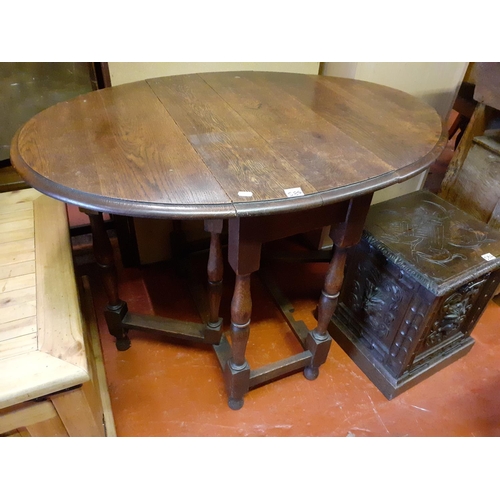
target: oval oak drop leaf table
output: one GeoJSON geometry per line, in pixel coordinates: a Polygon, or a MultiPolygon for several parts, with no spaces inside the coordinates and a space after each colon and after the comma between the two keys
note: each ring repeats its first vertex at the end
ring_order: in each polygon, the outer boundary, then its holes
{"type": "Polygon", "coordinates": [[[269,72],[228,72],[185,75],[152,79],[91,92],[47,109],[28,121],[17,133],[12,142],[11,161],[28,184],[51,197],[79,206],[90,215],[96,259],[102,271],[109,303],[105,312],[108,327],[120,350],[129,348],[128,329],[139,329],[212,344],[223,369],[230,408],[240,409],[245,395],[251,388],[301,369],[309,380],[317,377],[319,366],[326,360],[332,339],[326,330],[336,306],[343,278],[346,249],[359,242],[373,192],[418,174],[437,158],[447,141],[440,118],[433,108],[406,93],[376,84],[340,78],[269,72]],[[128,216],[179,219],[203,219],[211,240],[208,262],[208,313],[201,324],[130,313],[119,294],[111,246],[103,225],[102,212],[128,216]],[[334,249],[319,301],[317,327],[310,331],[288,311],[284,314],[305,352],[252,371],[245,358],[251,318],[250,275],[259,269],[262,243],[330,225],[334,249]],[[222,274],[220,239],[224,219],[228,220],[228,260],[237,277],[231,307],[230,343],[223,334],[219,314],[222,274]]]}

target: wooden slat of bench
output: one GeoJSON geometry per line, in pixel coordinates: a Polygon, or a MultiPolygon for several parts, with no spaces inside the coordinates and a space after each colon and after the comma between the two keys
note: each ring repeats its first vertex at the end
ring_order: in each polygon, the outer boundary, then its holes
{"type": "Polygon", "coordinates": [[[7,278],[19,276],[27,274],[35,274],[35,263],[34,259],[32,260],[16,263],[5,265],[0,265],[0,279],[7,279],[7,278]]]}
{"type": "MultiPolygon", "coordinates": [[[[22,201],[15,203],[11,203],[7,202],[0,204],[0,214],[6,214],[18,212],[18,211],[31,210],[33,209],[32,200],[31,198],[30,200],[22,201]]],[[[29,197],[32,198],[32,196],[29,197]]]]}
{"type": "Polygon", "coordinates": [[[24,262],[32,260],[35,260],[35,253],[34,249],[30,250],[18,251],[14,250],[2,252],[0,250],[0,266],[7,265],[12,265],[20,262],[24,262]]]}
{"type": "Polygon", "coordinates": [[[33,213],[32,203],[26,203],[22,210],[13,212],[3,213],[0,212],[0,223],[4,223],[17,221],[29,219],[32,219],[33,213]]]}
{"type": "Polygon", "coordinates": [[[36,315],[36,287],[30,287],[0,294],[0,324],[1,324],[36,315]]]}
{"type": "Polygon", "coordinates": [[[8,254],[0,255],[0,266],[14,264],[24,262],[31,261],[35,259],[35,251],[27,252],[19,253],[13,252],[8,254]]]}
{"type": "Polygon", "coordinates": [[[15,252],[5,255],[0,255],[0,266],[25,262],[31,261],[35,259],[35,251],[30,251],[32,252],[16,253],[15,252]]]}
{"type": "Polygon", "coordinates": [[[35,237],[36,254],[37,306],[38,344],[40,350],[83,369],[87,371],[87,363],[85,354],[83,325],[74,272],[66,208],[64,204],[54,199],[42,195],[34,201],[35,237]],[[47,230],[47,221],[50,221],[50,230],[47,230]]]}
{"type": "Polygon", "coordinates": [[[15,241],[8,241],[0,243],[0,256],[17,252],[18,253],[22,253],[34,251],[35,246],[34,239],[35,238],[31,237],[26,239],[15,241]]]}
{"type": "Polygon", "coordinates": [[[4,222],[0,223],[0,234],[21,229],[32,228],[34,227],[32,219],[22,219],[24,220],[16,221],[4,222]]]}
{"type": "MultiPolygon", "coordinates": [[[[37,338],[36,311],[36,292],[34,233],[33,227],[4,232],[0,236],[0,298],[0,360],[9,357],[36,350],[38,346],[37,338]]],[[[19,225],[19,222],[33,226],[33,204],[31,199],[23,202],[1,205],[3,213],[0,213],[0,226],[5,228],[7,223],[19,225]]]]}
{"type": "Polygon", "coordinates": [[[25,228],[19,229],[14,230],[3,233],[0,236],[0,243],[17,241],[35,237],[34,236],[34,227],[25,228]]]}
{"type": "MultiPolygon", "coordinates": [[[[19,191],[15,191],[0,193],[0,205],[4,207],[11,207],[28,202],[32,201],[39,197],[41,193],[32,188],[30,189],[26,189],[19,191]]],[[[8,208],[4,208],[4,210],[9,210],[8,208]]]]}
{"type": "Polygon", "coordinates": [[[31,334],[20,336],[0,342],[0,361],[10,357],[22,355],[31,351],[37,351],[37,338],[36,333],[31,334]]]}
{"type": "Polygon", "coordinates": [[[22,289],[30,287],[35,287],[36,284],[35,275],[33,272],[28,274],[24,274],[19,276],[9,277],[5,279],[0,279],[0,293],[4,293],[22,289]]]}
{"type": "Polygon", "coordinates": [[[32,301],[24,301],[21,303],[14,304],[9,306],[5,306],[0,302],[1,311],[2,319],[2,323],[7,323],[13,321],[19,320],[33,316],[36,314],[36,302],[34,298],[32,301]]]}
{"type": "MultiPolygon", "coordinates": [[[[25,301],[30,301],[35,300],[37,287],[33,285],[32,286],[5,292],[0,294],[0,304],[12,305],[22,303],[25,301]]],[[[0,316],[0,323],[4,322],[1,320],[2,316],[0,316]]]]}
{"type": "Polygon", "coordinates": [[[35,315],[27,317],[13,321],[0,324],[0,342],[6,340],[30,334],[35,334],[37,330],[36,317],[35,315]]]}

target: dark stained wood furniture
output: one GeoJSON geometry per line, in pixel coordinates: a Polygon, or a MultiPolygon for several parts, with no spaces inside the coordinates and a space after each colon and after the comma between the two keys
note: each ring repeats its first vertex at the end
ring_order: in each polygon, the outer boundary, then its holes
{"type": "Polygon", "coordinates": [[[440,195],[454,205],[475,217],[496,227],[500,227],[500,142],[500,62],[475,62],[473,71],[475,84],[474,93],[474,100],[478,103],[455,153],[450,163],[441,186],[440,195]]]}
{"type": "Polygon", "coordinates": [[[349,252],[345,281],[329,332],[387,398],[391,399],[466,354],[475,343],[470,334],[500,282],[500,232],[462,211],[436,195],[426,191],[419,191],[372,206],[367,218],[364,235],[360,243],[349,252]]]}
{"type": "Polygon", "coordinates": [[[105,314],[110,333],[115,336],[118,349],[129,348],[128,330],[139,329],[212,344],[223,368],[230,408],[241,408],[245,393],[253,387],[303,368],[306,378],[314,379],[325,360],[332,340],[327,330],[342,283],[346,249],[359,241],[373,192],[411,177],[426,169],[442,151],[447,138],[436,111],[416,98],[391,88],[365,82],[299,74],[255,72],[226,72],[165,77],[103,89],[54,106],[27,122],[15,136],[10,154],[14,165],[30,185],[51,196],[83,207],[91,216],[96,260],[101,266],[109,301],[105,314]],[[188,323],[133,314],[120,296],[110,243],[103,226],[102,212],[138,217],[205,220],[205,229],[212,235],[208,266],[209,311],[203,315],[203,323],[188,323]],[[249,277],[259,269],[262,243],[329,225],[335,246],[319,302],[317,327],[309,331],[288,312],[284,314],[305,349],[301,354],[257,370],[251,370],[245,358],[252,308],[249,277]],[[230,343],[222,333],[219,309],[223,265],[219,237],[225,219],[228,223],[228,260],[237,277],[231,309],[230,343]]]}

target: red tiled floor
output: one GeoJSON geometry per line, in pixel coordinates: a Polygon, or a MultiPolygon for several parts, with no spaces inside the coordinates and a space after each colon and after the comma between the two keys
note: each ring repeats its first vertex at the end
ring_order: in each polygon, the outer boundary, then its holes
{"type": "MultiPolygon", "coordinates": [[[[500,436],[500,344],[497,340],[500,311],[499,303],[491,301],[472,335],[476,343],[469,354],[391,401],[387,400],[340,348],[334,342],[327,362],[322,366],[318,380],[308,382],[300,372],[249,392],[240,411],[228,409],[222,374],[215,355],[209,346],[177,344],[148,334],[131,331],[132,347],[126,352],[116,351],[112,337],[108,334],[102,313],[105,301],[94,267],[89,265],[78,270],[90,275],[97,313],[113,410],[118,436],[500,436]]],[[[134,312],[165,314],[175,318],[198,321],[198,317],[186,286],[170,264],[159,264],[142,269],[120,269],[121,296],[134,312]]],[[[300,351],[300,347],[256,275],[252,281],[253,304],[252,328],[247,354],[252,368],[300,351]]],[[[315,322],[313,314],[326,264],[304,264],[275,262],[273,271],[296,309],[295,316],[311,327],[315,322]]],[[[226,282],[221,312],[227,326],[232,285],[231,272],[226,271],[226,282]]]]}

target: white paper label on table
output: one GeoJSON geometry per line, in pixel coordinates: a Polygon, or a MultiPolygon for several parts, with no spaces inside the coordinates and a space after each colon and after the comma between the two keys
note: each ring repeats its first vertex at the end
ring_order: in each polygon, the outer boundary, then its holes
{"type": "Polygon", "coordinates": [[[238,196],[243,197],[252,197],[253,195],[253,193],[248,191],[239,191],[238,194],[238,196]]]}
{"type": "Polygon", "coordinates": [[[304,194],[301,188],[299,187],[294,188],[284,189],[284,191],[287,197],[293,197],[300,196],[304,196],[304,194]]]}
{"type": "Polygon", "coordinates": [[[487,253],[482,255],[482,258],[487,261],[495,260],[496,258],[495,256],[490,253],[487,253]]]}

